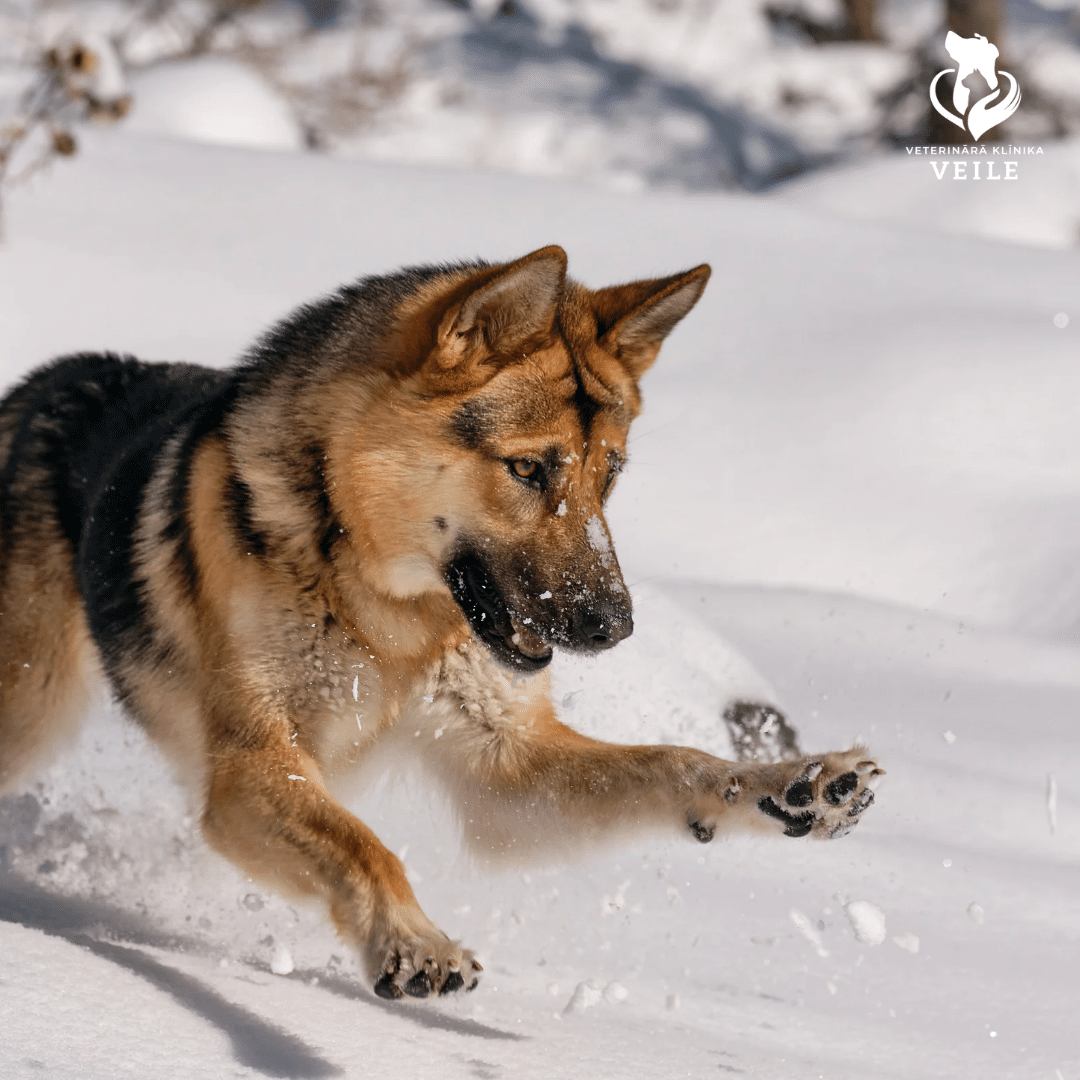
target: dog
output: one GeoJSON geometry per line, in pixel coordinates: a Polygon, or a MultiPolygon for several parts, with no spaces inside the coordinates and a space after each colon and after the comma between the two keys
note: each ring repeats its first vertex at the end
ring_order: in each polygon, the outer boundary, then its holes
{"type": "Polygon", "coordinates": [[[977,71],[981,74],[992,92],[998,88],[997,60],[1000,54],[998,48],[982,35],[976,34],[971,38],[964,38],[950,30],[946,36],[945,47],[949,55],[958,65],[953,87],[953,107],[962,118],[967,111],[970,98],[970,90],[964,81],[977,71]]]}
{"type": "Polygon", "coordinates": [[[205,839],[246,873],[283,893],[320,897],[342,936],[356,948],[379,997],[424,997],[472,990],[482,969],[473,953],[441,932],[422,912],[400,862],[330,791],[398,730],[455,803],[467,840],[486,852],[526,853],[542,844],[606,839],[626,829],[663,828],[709,842],[717,830],[766,830],[792,836],[838,837],[859,822],[881,770],[863,748],[772,762],[728,762],[689,747],[609,745],[581,736],[555,718],[546,668],[554,647],[589,654],[613,647],[633,631],[631,602],[610,538],[603,507],[626,461],[627,432],[641,405],[639,383],[667,335],[703,295],[710,268],[591,291],[567,276],[565,251],[551,245],[510,263],[465,262],[368,277],[298,311],[269,331],[233,371],[150,363],[107,353],[61,357],[28,377],[0,404],[0,786],[7,786],[75,728],[90,685],[103,674],[121,705],[165,752],[198,799],[205,839]]]}

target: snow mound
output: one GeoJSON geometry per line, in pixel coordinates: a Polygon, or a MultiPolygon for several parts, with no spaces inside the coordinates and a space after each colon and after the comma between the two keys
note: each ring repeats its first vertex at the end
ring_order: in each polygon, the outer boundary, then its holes
{"type": "Polygon", "coordinates": [[[144,70],[133,77],[134,106],[127,128],[139,134],[164,136],[191,141],[269,150],[298,150],[304,147],[303,134],[286,101],[258,74],[244,65],[224,58],[207,57],[164,64],[144,70]]]}
{"type": "Polygon", "coordinates": [[[886,936],[886,924],[885,915],[881,908],[871,902],[863,900],[853,900],[845,905],[844,909],[857,939],[861,944],[876,945],[883,943],[886,936]]]}
{"type": "Polygon", "coordinates": [[[693,745],[726,758],[734,754],[722,714],[727,706],[740,700],[777,706],[777,694],[751,663],[702,620],[650,584],[633,586],[635,633],[617,648],[592,657],[557,652],[552,665],[553,700],[563,721],[582,732],[607,741],[622,743],[662,742],[693,745]]]}

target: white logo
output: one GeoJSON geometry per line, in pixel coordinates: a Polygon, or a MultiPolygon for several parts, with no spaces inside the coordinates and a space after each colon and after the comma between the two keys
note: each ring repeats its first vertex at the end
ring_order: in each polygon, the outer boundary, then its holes
{"type": "Polygon", "coordinates": [[[968,131],[976,142],[984,133],[1013,115],[1019,106],[1021,95],[1016,79],[1006,71],[996,72],[996,64],[1000,50],[979,33],[972,38],[963,38],[950,30],[945,43],[947,52],[958,65],[958,69],[946,69],[935,75],[929,90],[930,101],[936,111],[957,126],[968,131]],[[978,70],[992,91],[969,107],[970,91],[963,81],[978,70]],[[954,111],[950,111],[938,98],[937,87],[940,79],[951,72],[955,72],[952,101],[954,111]],[[999,74],[1008,83],[999,88],[999,74]]]}

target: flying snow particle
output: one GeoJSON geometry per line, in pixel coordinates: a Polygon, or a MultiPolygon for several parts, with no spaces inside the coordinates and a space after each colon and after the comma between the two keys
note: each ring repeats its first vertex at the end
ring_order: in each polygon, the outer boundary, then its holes
{"type": "Polygon", "coordinates": [[[270,964],[271,972],[277,975],[284,976],[291,974],[294,970],[294,962],[290,950],[285,946],[279,944],[276,948],[270,964]]]}
{"type": "Polygon", "coordinates": [[[620,983],[613,981],[604,988],[603,995],[606,1000],[610,1002],[622,1002],[628,999],[629,995],[628,989],[620,983]]]}
{"type": "Polygon", "coordinates": [[[1053,774],[1048,774],[1047,783],[1046,803],[1049,826],[1052,836],[1055,832],[1057,823],[1057,787],[1056,780],[1053,774]]]}
{"type": "Polygon", "coordinates": [[[950,745],[956,742],[956,735],[951,730],[942,731],[942,737],[945,742],[950,745]]]}
{"type": "Polygon", "coordinates": [[[546,591],[540,594],[538,598],[542,600],[550,599],[553,595],[550,590],[546,590],[546,591]]]}
{"type": "Polygon", "coordinates": [[[359,697],[358,688],[359,690],[359,679],[358,675],[354,677],[352,688],[352,694],[354,701],[358,701],[359,697]]]}
{"type": "Polygon", "coordinates": [[[828,950],[824,948],[819,932],[809,917],[800,911],[794,908],[789,911],[789,916],[792,922],[804,937],[813,945],[818,956],[822,958],[828,957],[828,950]]]}
{"type": "Polygon", "coordinates": [[[981,925],[984,921],[985,916],[983,907],[976,902],[972,902],[967,909],[967,915],[970,921],[977,925],[981,925]]]}
{"type": "Polygon", "coordinates": [[[914,934],[909,932],[894,936],[892,939],[893,943],[903,950],[912,954],[917,954],[919,950],[919,938],[914,934]]]}
{"type": "Polygon", "coordinates": [[[566,500],[561,501],[556,510],[556,516],[564,516],[568,513],[567,509],[566,500]]]}
{"type": "Polygon", "coordinates": [[[1059,329],[1063,329],[1067,327],[1069,323],[1069,316],[1063,312],[1059,312],[1054,316],[1053,321],[1054,325],[1059,329]]]}
{"type": "Polygon", "coordinates": [[[306,781],[307,778],[299,774],[288,774],[288,779],[293,780],[306,781]]]}
{"type": "Polygon", "coordinates": [[[589,979],[578,984],[573,992],[569,1001],[563,1011],[563,1015],[569,1015],[582,1012],[599,1004],[603,997],[603,990],[595,980],[589,979]]]}
{"type": "Polygon", "coordinates": [[[857,939],[861,944],[876,945],[883,943],[886,936],[886,923],[884,911],[872,902],[861,900],[853,900],[846,904],[844,909],[857,939]]]}

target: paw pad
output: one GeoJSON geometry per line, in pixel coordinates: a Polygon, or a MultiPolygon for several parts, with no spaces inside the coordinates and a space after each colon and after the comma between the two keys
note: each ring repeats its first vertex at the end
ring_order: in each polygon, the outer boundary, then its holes
{"type": "Polygon", "coordinates": [[[825,789],[825,796],[829,803],[835,806],[843,805],[858,786],[858,778],[855,772],[848,772],[830,782],[825,789]]]}
{"type": "Polygon", "coordinates": [[[821,836],[838,837],[853,829],[864,810],[874,802],[874,793],[870,785],[885,772],[872,760],[859,760],[857,755],[866,751],[855,750],[840,754],[826,754],[820,760],[805,762],[794,778],[776,783],[781,795],[763,794],[756,803],[760,813],[782,822],[785,836],[802,837],[812,832],[821,836]]]}
{"type": "Polygon", "coordinates": [[[456,946],[448,940],[439,943],[448,947],[440,957],[419,953],[410,955],[410,950],[392,952],[384,964],[382,973],[374,984],[375,995],[387,1000],[397,1000],[406,996],[419,999],[452,994],[462,990],[469,991],[477,987],[482,966],[467,952],[455,956],[456,946]]]}
{"type": "Polygon", "coordinates": [[[851,807],[848,812],[848,817],[857,817],[867,807],[873,803],[875,799],[875,795],[873,790],[866,788],[853,799],[851,807]]]}
{"type": "Polygon", "coordinates": [[[385,971],[380,977],[375,984],[374,991],[378,997],[388,1000],[394,1000],[403,996],[403,990],[395,983],[394,977],[396,973],[396,969],[385,971]]]}
{"type": "Polygon", "coordinates": [[[811,805],[814,799],[812,782],[821,772],[823,767],[821,763],[815,762],[808,765],[790,786],[785,793],[785,800],[789,806],[806,807],[811,805]]]}
{"type": "Polygon", "coordinates": [[[420,998],[424,998],[430,995],[432,987],[431,980],[426,971],[419,971],[412,976],[406,983],[404,987],[404,993],[411,997],[420,998]]]}
{"type": "Polygon", "coordinates": [[[759,800],[758,807],[764,814],[784,822],[786,826],[784,834],[791,837],[799,837],[807,835],[812,829],[815,819],[814,813],[809,811],[799,814],[794,814],[784,809],[770,796],[766,796],[759,800]]]}
{"type": "Polygon", "coordinates": [[[697,821],[691,821],[688,826],[695,839],[702,843],[708,843],[713,839],[715,832],[715,827],[706,825],[697,821]]]}

